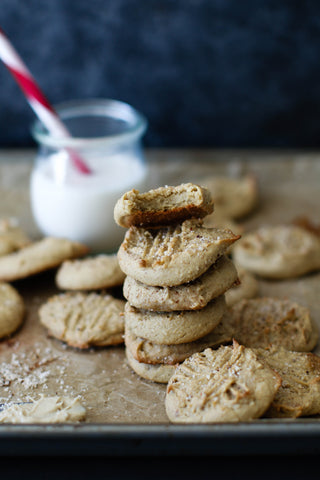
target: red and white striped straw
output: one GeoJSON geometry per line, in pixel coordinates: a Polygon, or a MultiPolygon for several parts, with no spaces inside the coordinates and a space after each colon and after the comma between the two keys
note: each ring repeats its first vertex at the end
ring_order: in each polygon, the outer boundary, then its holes
{"type": "MultiPolygon", "coordinates": [[[[58,115],[41,90],[30,72],[16,51],[1,28],[0,29],[0,58],[13,76],[23,92],[29,104],[40,120],[45,126],[51,134],[60,137],[71,137],[70,133],[60,119],[58,115]]],[[[75,151],[68,149],[68,152],[75,167],[82,173],[86,174],[91,173],[90,169],[75,151]]]]}

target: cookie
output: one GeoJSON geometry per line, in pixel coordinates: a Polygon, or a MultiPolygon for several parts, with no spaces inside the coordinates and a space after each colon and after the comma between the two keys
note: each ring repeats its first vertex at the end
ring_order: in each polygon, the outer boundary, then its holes
{"type": "Polygon", "coordinates": [[[216,212],[213,212],[213,213],[203,218],[203,226],[207,228],[214,228],[227,229],[231,230],[234,234],[241,235],[242,235],[244,231],[244,227],[239,223],[236,223],[235,221],[216,212]]]}
{"type": "Polygon", "coordinates": [[[181,344],[171,345],[157,344],[143,338],[135,336],[128,328],[125,328],[125,342],[126,348],[137,361],[149,364],[161,364],[174,365],[180,363],[193,354],[201,351],[208,347],[213,348],[217,348],[224,344],[232,343],[233,333],[228,324],[224,325],[223,319],[210,333],[203,337],[202,337],[195,341],[181,344]]]}
{"type": "Polygon", "coordinates": [[[232,261],[226,256],[223,256],[212,265],[206,272],[192,282],[174,287],[158,287],[145,285],[131,277],[127,276],[123,285],[123,294],[130,304],[136,308],[157,311],[166,311],[195,310],[204,308],[210,301],[225,292],[237,282],[238,275],[232,261]]]}
{"type": "Polygon", "coordinates": [[[60,289],[69,290],[93,290],[109,288],[122,285],[125,277],[125,275],[120,268],[116,254],[102,254],[94,257],[90,257],[82,259],[70,260],[65,261],[59,268],[56,275],[56,284],[60,289]]]}
{"type": "Polygon", "coordinates": [[[204,228],[198,220],[186,220],[182,224],[158,229],[148,229],[132,227],[127,231],[118,253],[119,266],[126,274],[147,285],[156,286],[175,286],[192,281],[201,275],[223,255],[231,244],[240,238],[229,230],[211,229],[204,228]]]}
{"type": "Polygon", "coordinates": [[[258,281],[255,276],[241,267],[237,267],[239,282],[233,286],[225,292],[225,297],[228,308],[232,306],[236,303],[244,299],[249,299],[254,297],[258,295],[259,289],[259,285],[258,281]]]}
{"type": "Polygon", "coordinates": [[[13,281],[27,277],[58,266],[65,260],[83,256],[88,252],[88,248],[83,244],[66,239],[51,237],[46,237],[15,252],[0,257],[0,280],[7,281],[13,281]]]}
{"type": "Polygon", "coordinates": [[[27,424],[50,423],[72,423],[84,420],[86,415],[86,409],[81,404],[79,398],[63,397],[57,396],[49,397],[41,396],[38,400],[12,404],[0,411],[0,423],[27,424]]]}
{"type": "Polygon", "coordinates": [[[259,359],[264,362],[279,374],[282,380],[282,384],[275,396],[269,408],[265,414],[268,417],[285,417],[294,418],[320,414],[320,357],[311,353],[292,352],[281,348],[268,350],[266,349],[256,349],[255,351],[259,359]]]}
{"type": "Polygon", "coordinates": [[[258,201],[258,184],[255,176],[250,174],[239,178],[233,178],[225,176],[213,176],[207,179],[203,179],[203,183],[207,188],[211,194],[214,204],[215,210],[219,216],[232,219],[238,219],[246,216],[252,212],[257,205],[258,201]]]}
{"type": "Polygon", "coordinates": [[[117,345],[123,343],[124,327],[124,319],[123,314],[125,301],[114,298],[109,294],[104,295],[93,292],[89,293],[77,292],[69,292],[56,295],[52,297],[40,307],[39,312],[40,323],[48,329],[49,335],[63,341],[70,346],[82,349],[88,348],[91,346],[102,346],[117,345]]]}
{"type": "Polygon", "coordinates": [[[11,285],[7,283],[0,282],[0,339],[4,338],[10,335],[16,331],[21,325],[24,319],[25,313],[25,307],[24,300],[15,288],[11,285]]]}
{"type": "Polygon", "coordinates": [[[234,342],[233,346],[222,346],[218,350],[206,349],[189,357],[178,366],[168,382],[165,400],[166,412],[171,422],[178,423],[203,423],[248,421],[261,417],[270,405],[281,384],[280,376],[264,363],[260,361],[252,349],[245,347],[234,342]]]}
{"type": "Polygon", "coordinates": [[[145,338],[155,343],[168,345],[173,344],[179,344],[194,341],[202,337],[212,331],[219,323],[226,308],[224,296],[222,295],[211,301],[205,308],[200,310],[172,312],[154,312],[136,309],[127,302],[125,308],[125,320],[126,328],[130,329],[136,336],[145,338]]]}
{"type": "Polygon", "coordinates": [[[243,235],[240,242],[234,246],[232,252],[235,263],[245,269],[262,277],[273,279],[284,279],[297,277],[320,269],[320,239],[318,236],[304,228],[294,225],[272,225],[260,227],[256,230],[243,235]]]}
{"type": "Polygon", "coordinates": [[[180,222],[193,217],[201,218],[213,211],[213,203],[210,194],[206,188],[191,183],[187,183],[176,186],[165,186],[142,193],[136,190],[132,190],[124,194],[117,202],[114,209],[114,218],[117,224],[123,227],[128,228],[132,226],[143,226],[148,227],[152,226],[167,225],[180,222]]]}
{"type": "Polygon", "coordinates": [[[145,379],[158,383],[168,383],[169,379],[173,374],[175,370],[175,365],[167,365],[163,364],[153,365],[137,361],[132,355],[130,351],[126,349],[126,356],[128,364],[136,374],[145,379]]]}
{"type": "Polygon", "coordinates": [[[248,347],[256,348],[281,347],[287,350],[306,352],[313,350],[317,343],[318,339],[318,329],[311,318],[309,309],[294,302],[286,299],[281,299],[264,297],[260,298],[243,300],[237,303],[231,308],[229,308],[224,316],[224,322],[229,324],[234,333],[234,338],[240,343],[248,347]]]}
{"type": "Polygon", "coordinates": [[[2,218],[0,221],[0,256],[5,255],[12,252],[24,247],[32,242],[27,234],[21,229],[17,220],[13,218],[2,218]]]}

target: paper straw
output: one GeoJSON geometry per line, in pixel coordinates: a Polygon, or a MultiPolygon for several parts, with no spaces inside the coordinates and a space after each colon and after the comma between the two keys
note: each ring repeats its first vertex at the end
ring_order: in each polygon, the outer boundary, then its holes
{"type": "MultiPolygon", "coordinates": [[[[0,27],[0,58],[13,76],[23,92],[29,104],[41,121],[52,135],[59,137],[71,137],[70,133],[60,119],[58,115],[41,90],[30,72],[0,27]]],[[[74,166],[82,173],[86,174],[91,173],[91,170],[74,150],[67,149],[74,166]]]]}

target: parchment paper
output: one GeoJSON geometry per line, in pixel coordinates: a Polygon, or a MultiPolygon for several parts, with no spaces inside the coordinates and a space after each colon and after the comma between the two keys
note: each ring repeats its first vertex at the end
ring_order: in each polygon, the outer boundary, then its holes
{"type": "MultiPolygon", "coordinates": [[[[93,349],[81,351],[67,347],[61,342],[48,337],[45,329],[39,324],[37,311],[40,305],[58,291],[54,283],[55,270],[13,283],[26,302],[27,316],[21,329],[11,339],[0,342],[0,403],[8,401],[26,401],[31,398],[38,398],[39,394],[80,396],[82,402],[87,409],[87,423],[109,423],[150,424],[169,423],[164,409],[165,386],[141,379],[127,365],[123,347],[93,349]]],[[[263,224],[287,223],[299,215],[306,215],[316,223],[320,222],[319,214],[320,194],[320,159],[317,153],[282,152],[171,150],[146,151],[149,173],[147,188],[190,181],[201,182],[202,177],[219,174],[235,176],[250,172],[255,174],[259,183],[260,206],[243,223],[244,230],[249,230],[263,224]]],[[[0,156],[0,217],[14,216],[32,237],[36,239],[41,235],[32,218],[29,200],[29,178],[33,161],[34,151],[1,151],[0,156]]],[[[259,280],[260,290],[258,294],[292,299],[310,308],[311,313],[320,329],[320,273],[315,273],[296,279],[276,282],[259,280]]],[[[315,353],[320,353],[318,346],[315,353]]]]}

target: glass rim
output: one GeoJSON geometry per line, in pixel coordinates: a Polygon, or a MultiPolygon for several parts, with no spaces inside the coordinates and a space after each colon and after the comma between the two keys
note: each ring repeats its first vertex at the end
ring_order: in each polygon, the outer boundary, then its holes
{"type": "Polygon", "coordinates": [[[108,116],[123,120],[128,124],[128,128],[123,132],[115,134],[95,137],[67,137],[55,136],[51,134],[39,119],[35,120],[31,126],[31,133],[34,139],[40,144],[55,148],[67,148],[65,147],[83,148],[116,143],[136,140],[142,136],[146,130],[147,126],[147,121],[144,115],[129,104],[120,100],[98,98],[92,99],[82,99],[65,101],[54,105],[54,109],[62,119],[85,115],[93,116],[97,115],[104,116],[109,112],[108,116]],[[114,114],[118,111],[118,115],[114,114]],[[127,119],[130,118],[130,123],[127,119]]]}

